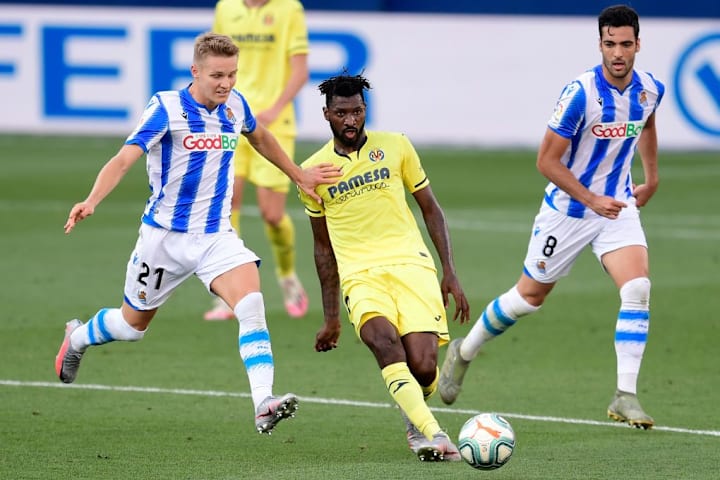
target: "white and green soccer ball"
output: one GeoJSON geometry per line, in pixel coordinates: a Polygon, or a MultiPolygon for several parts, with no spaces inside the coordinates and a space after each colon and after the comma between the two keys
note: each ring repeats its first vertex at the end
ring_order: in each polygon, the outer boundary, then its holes
{"type": "Polygon", "coordinates": [[[511,458],[515,445],[515,436],[513,428],[508,421],[499,415],[492,413],[481,413],[467,420],[460,430],[457,445],[462,457],[468,464],[477,469],[486,470],[496,469],[504,465],[511,458]]]}

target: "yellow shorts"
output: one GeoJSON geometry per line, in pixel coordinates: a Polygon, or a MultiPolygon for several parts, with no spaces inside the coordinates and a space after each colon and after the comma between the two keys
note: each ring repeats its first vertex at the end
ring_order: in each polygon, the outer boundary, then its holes
{"type": "MultiPolygon", "coordinates": [[[[235,161],[235,175],[241,177],[255,185],[267,188],[277,192],[286,193],[289,191],[290,183],[290,179],[278,168],[268,160],[263,157],[253,148],[245,137],[241,137],[236,148],[235,161]]],[[[288,155],[290,159],[294,159],[295,141],[295,137],[287,135],[285,136],[275,135],[282,148],[288,155]]]]}
{"type": "Polygon", "coordinates": [[[449,340],[447,320],[440,287],[435,271],[425,267],[408,264],[385,267],[377,267],[353,274],[343,280],[342,285],[343,296],[350,320],[355,329],[356,334],[360,339],[360,330],[366,321],[377,316],[386,317],[397,329],[401,337],[409,333],[422,332],[435,333],[438,337],[440,346],[446,344],[449,340]]]}

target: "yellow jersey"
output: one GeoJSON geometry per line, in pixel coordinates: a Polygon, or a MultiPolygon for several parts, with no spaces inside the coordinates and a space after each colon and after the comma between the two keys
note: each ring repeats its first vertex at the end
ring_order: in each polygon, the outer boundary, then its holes
{"type": "MultiPolygon", "coordinates": [[[[213,28],[214,33],[228,35],[239,48],[236,88],[244,95],[254,114],[270,108],[284,89],[290,75],[290,58],[297,54],[307,54],[309,50],[307,28],[303,6],[298,0],[270,0],[260,7],[248,8],[242,0],[221,0],[216,4],[213,28]]],[[[296,135],[296,122],[293,102],[289,102],[271,126],[276,134],[296,135]]]]}
{"type": "Polygon", "coordinates": [[[404,134],[385,132],[367,132],[367,139],[359,150],[349,155],[339,154],[334,148],[335,141],[331,140],[302,164],[303,169],[326,161],[341,166],[343,175],[336,183],[317,186],[316,191],[324,203],[319,204],[300,190],[299,196],[308,215],[314,217],[325,217],[341,280],[350,274],[373,267],[400,264],[415,264],[428,267],[436,271],[434,261],[424,241],[414,216],[406,200],[406,190],[411,194],[429,185],[429,180],[423,169],[419,158],[409,139],[404,134]]]}

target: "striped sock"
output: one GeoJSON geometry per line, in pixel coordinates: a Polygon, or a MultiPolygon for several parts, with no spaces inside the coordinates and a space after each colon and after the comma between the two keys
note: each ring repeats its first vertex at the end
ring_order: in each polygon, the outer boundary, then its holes
{"type": "Polygon", "coordinates": [[[239,351],[247,373],[253,401],[255,408],[268,396],[272,395],[272,390],[274,378],[274,363],[269,332],[266,323],[263,297],[260,292],[252,292],[239,301],[233,310],[239,322],[239,351]]]}
{"type": "Polygon", "coordinates": [[[75,351],[84,352],[88,346],[96,346],[115,341],[138,341],[142,339],[146,331],[139,331],[130,326],[125,320],[119,308],[103,308],[96,313],[90,320],[75,330],[70,337],[70,343],[75,351]]]}
{"type": "Polygon", "coordinates": [[[649,301],[650,281],[646,278],[637,278],[626,283],[620,290],[621,304],[617,319],[614,344],[617,358],[617,389],[622,391],[637,394],[637,380],[648,337],[649,325],[649,301]]]}

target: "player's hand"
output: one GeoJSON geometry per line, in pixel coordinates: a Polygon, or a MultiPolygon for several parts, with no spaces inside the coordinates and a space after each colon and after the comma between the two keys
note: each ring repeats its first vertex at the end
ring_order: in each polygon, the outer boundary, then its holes
{"type": "Polygon", "coordinates": [[[447,309],[449,305],[449,297],[451,294],[455,302],[455,311],[452,319],[455,321],[459,318],[462,325],[470,320],[470,311],[469,304],[463,290],[457,277],[455,274],[445,274],[441,282],[441,289],[445,308],[447,309]]]}
{"type": "Polygon", "coordinates": [[[338,340],[341,332],[341,325],[339,319],[336,320],[326,321],[316,335],[315,350],[318,352],[324,352],[329,351],[337,347],[338,340]]]}
{"type": "Polygon", "coordinates": [[[632,184],[633,195],[636,199],[636,206],[641,207],[645,206],[657,190],[657,185],[653,186],[646,184],[642,184],[638,185],[632,184]]]}
{"type": "Polygon", "coordinates": [[[315,188],[321,184],[328,184],[333,183],[342,176],[341,167],[328,163],[322,163],[306,169],[303,169],[301,178],[297,183],[298,187],[317,202],[322,203],[320,196],[315,192],[315,188]]]}
{"type": "Polygon", "coordinates": [[[610,219],[617,219],[622,209],[628,206],[627,204],[608,196],[602,196],[598,195],[592,200],[588,206],[597,214],[610,219]]]}
{"type": "Polygon", "coordinates": [[[64,226],[65,234],[69,234],[77,223],[94,213],[94,206],[86,202],[81,202],[74,205],[71,210],[69,214],[68,218],[64,226]]]}
{"type": "Polygon", "coordinates": [[[280,112],[269,109],[270,110],[265,110],[258,113],[255,117],[258,122],[267,127],[274,122],[277,118],[280,112]]]}

